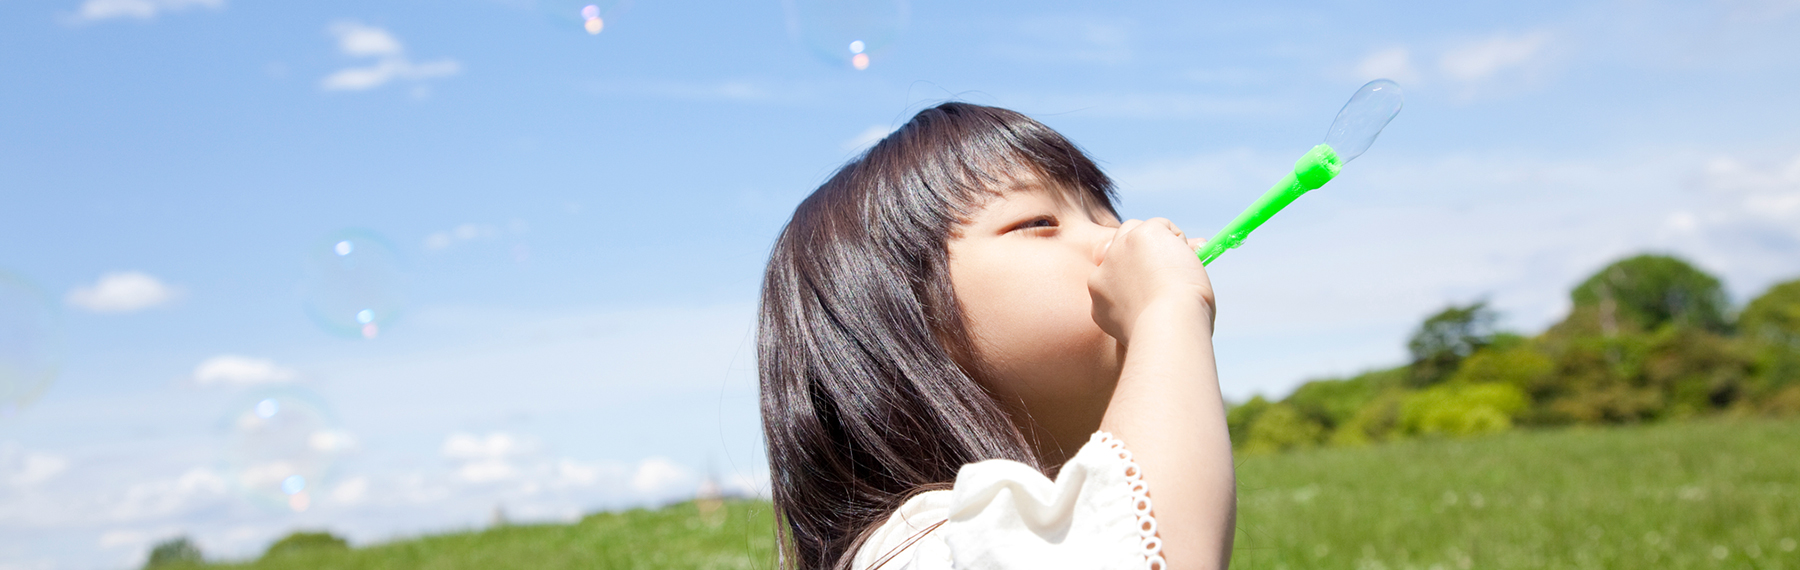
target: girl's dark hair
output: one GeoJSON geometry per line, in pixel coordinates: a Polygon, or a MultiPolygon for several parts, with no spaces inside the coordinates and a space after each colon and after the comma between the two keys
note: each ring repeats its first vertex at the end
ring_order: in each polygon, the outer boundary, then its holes
{"type": "Polygon", "coordinates": [[[905,125],[844,166],[800,204],[773,248],[763,284],[757,346],[762,410],[783,567],[805,569],[847,568],[863,537],[913,493],[950,484],[963,464],[1002,457],[1043,468],[1004,405],[983,389],[972,343],[950,281],[947,244],[954,229],[977,207],[1023,176],[1068,193],[1087,206],[1113,213],[1113,184],[1088,156],[1055,131],[1017,112],[953,101],[920,112],[905,125]]]}

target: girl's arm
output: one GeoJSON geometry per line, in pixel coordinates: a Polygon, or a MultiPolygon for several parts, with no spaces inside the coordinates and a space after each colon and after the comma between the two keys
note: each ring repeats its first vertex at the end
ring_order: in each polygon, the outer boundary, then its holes
{"type": "Polygon", "coordinates": [[[1123,223],[1090,282],[1096,323],[1126,347],[1122,373],[1100,427],[1124,441],[1140,466],[1151,497],[1166,560],[1175,568],[1225,568],[1229,564],[1235,521],[1235,480],[1230,443],[1211,341],[1214,312],[1213,293],[1204,268],[1177,227],[1163,219],[1123,223]]]}

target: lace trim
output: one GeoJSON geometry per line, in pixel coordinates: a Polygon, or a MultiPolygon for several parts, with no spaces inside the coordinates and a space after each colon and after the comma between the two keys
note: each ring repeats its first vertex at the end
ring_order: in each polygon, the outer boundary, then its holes
{"type": "Polygon", "coordinates": [[[1134,462],[1132,453],[1124,446],[1123,442],[1109,433],[1103,431],[1096,433],[1094,437],[1114,453],[1124,464],[1126,480],[1131,487],[1135,520],[1135,527],[1140,538],[1140,552],[1144,557],[1146,570],[1165,570],[1166,562],[1161,555],[1161,541],[1157,533],[1157,523],[1154,517],[1152,503],[1148,495],[1147,485],[1142,481],[1141,468],[1134,462]]]}

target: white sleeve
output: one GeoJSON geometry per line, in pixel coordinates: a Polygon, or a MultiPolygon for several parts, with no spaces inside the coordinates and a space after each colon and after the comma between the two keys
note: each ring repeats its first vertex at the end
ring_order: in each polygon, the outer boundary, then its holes
{"type": "Polygon", "coordinates": [[[1007,460],[991,460],[962,466],[952,490],[925,492],[910,499],[870,536],[853,560],[854,570],[884,569],[907,570],[1072,568],[1162,570],[1161,545],[1146,488],[1136,463],[1122,442],[1105,432],[1097,432],[1062,469],[1054,482],[1027,465],[1007,460]]]}

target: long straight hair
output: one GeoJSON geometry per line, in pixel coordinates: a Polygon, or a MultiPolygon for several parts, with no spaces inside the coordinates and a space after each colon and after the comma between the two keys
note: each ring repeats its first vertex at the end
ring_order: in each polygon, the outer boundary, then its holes
{"type": "Polygon", "coordinates": [[[958,224],[1010,182],[1027,175],[1075,195],[1083,203],[1113,212],[1113,184],[1087,155],[1055,131],[1017,112],[953,101],[920,112],[905,125],[844,166],[800,204],[774,246],[764,279],[757,341],[761,405],[783,568],[815,570],[847,567],[865,536],[913,493],[950,484],[961,465],[1000,457],[1043,468],[1005,407],[984,388],[974,346],[949,279],[948,243],[958,224]]]}

